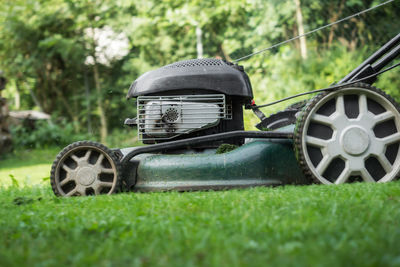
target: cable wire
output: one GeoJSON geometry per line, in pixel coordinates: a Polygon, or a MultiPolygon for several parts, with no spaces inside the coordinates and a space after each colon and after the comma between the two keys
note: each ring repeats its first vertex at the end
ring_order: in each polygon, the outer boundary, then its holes
{"type": "Polygon", "coordinates": [[[263,49],[247,55],[234,60],[232,62],[236,63],[243,60],[272,49],[278,47],[282,45],[298,39],[304,37],[321,30],[332,26],[348,20],[352,18],[368,12],[385,5],[395,1],[396,0],[389,0],[387,1],[382,3],[354,14],[344,18],[331,23],[325,25],[298,36],[292,38],[273,45],[269,47],[263,49]]]}
{"type": "Polygon", "coordinates": [[[265,107],[273,105],[282,102],[295,98],[306,95],[326,91],[332,91],[337,90],[346,86],[349,85],[364,81],[377,76],[383,73],[393,69],[399,66],[400,66],[400,61],[399,63],[380,71],[376,73],[360,79],[353,81],[340,84],[334,85],[330,87],[319,89],[302,93],[288,97],[272,102],[266,104],[260,105],[252,105],[251,107],[252,109],[265,107]]]}

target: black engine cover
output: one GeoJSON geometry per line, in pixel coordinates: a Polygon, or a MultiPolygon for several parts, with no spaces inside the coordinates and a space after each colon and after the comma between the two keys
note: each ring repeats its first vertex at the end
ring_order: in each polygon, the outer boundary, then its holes
{"type": "Polygon", "coordinates": [[[145,95],[165,95],[167,91],[170,94],[199,94],[198,90],[207,91],[211,93],[222,93],[229,96],[236,96],[245,101],[251,100],[253,96],[251,85],[248,77],[242,67],[223,60],[210,58],[211,59],[193,59],[176,62],[146,73],[142,75],[132,83],[128,93],[127,98],[132,98],[145,95]]]}

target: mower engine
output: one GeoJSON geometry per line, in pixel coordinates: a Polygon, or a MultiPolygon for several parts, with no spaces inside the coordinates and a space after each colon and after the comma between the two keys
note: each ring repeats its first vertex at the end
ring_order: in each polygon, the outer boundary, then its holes
{"type": "Polygon", "coordinates": [[[220,120],[227,120],[231,119],[231,110],[228,110],[225,100],[225,95],[221,94],[207,95],[194,96],[190,95],[172,96],[142,96],[137,99],[138,128],[139,136],[142,141],[150,140],[159,141],[173,138],[183,134],[186,134],[215,126],[219,124],[220,120]],[[143,138],[144,135],[148,138],[143,138]]]}
{"type": "MultiPolygon", "coordinates": [[[[125,124],[138,127],[139,140],[146,144],[158,143],[178,139],[208,135],[212,134],[244,129],[243,120],[243,105],[250,103],[253,96],[251,87],[248,77],[242,67],[219,59],[192,59],[171,64],[145,74],[140,77],[131,85],[127,98],[137,98],[137,119],[126,119],[125,124]]],[[[217,146],[223,142],[227,143],[242,144],[244,139],[233,140],[222,140],[218,142],[207,144],[211,147],[217,146]]]]}

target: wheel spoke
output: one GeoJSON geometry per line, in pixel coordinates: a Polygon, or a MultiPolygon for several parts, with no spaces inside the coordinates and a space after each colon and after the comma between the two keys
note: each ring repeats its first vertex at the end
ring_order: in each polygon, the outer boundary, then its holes
{"type": "Polygon", "coordinates": [[[391,135],[383,138],[381,138],[382,142],[386,145],[391,145],[389,144],[395,143],[400,141],[400,132],[398,132],[396,133],[391,135]]]}
{"type": "Polygon", "coordinates": [[[70,156],[74,161],[78,163],[80,159],[75,155],[74,154],[70,156]]]}
{"type": "Polygon", "coordinates": [[[102,162],[104,158],[104,155],[101,153],[98,158],[95,165],[101,165],[102,162]]]}
{"type": "Polygon", "coordinates": [[[69,173],[73,171],[73,169],[71,169],[68,165],[64,164],[63,163],[62,168],[68,173],[69,173]]]}
{"type": "Polygon", "coordinates": [[[91,155],[92,151],[90,148],[88,151],[87,149],[87,153],[86,151],[84,158],[87,162],[88,161],[91,155]]]}
{"type": "Polygon", "coordinates": [[[105,167],[101,168],[101,173],[112,174],[114,174],[114,170],[111,168],[103,168],[105,167]]]}
{"type": "Polygon", "coordinates": [[[99,181],[98,184],[100,187],[112,187],[114,183],[112,182],[99,181]]]}
{"type": "Polygon", "coordinates": [[[97,183],[92,186],[93,189],[95,193],[95,195],[99,195],[101,191],[101,187],[102,188],[99,180],[97,183]]]}
{"type": "Polygon", "coordinates": [[[328,143],[328,141],[318,138],[310,136],[306,136],[306,143],[317,147],[326,147],[328,143]]]}
{"type": "Polygon", "coordinates": [[[386,173],[388,173],[392,171],[392,166],[390,162],[388,160],[384,154],[383,155],[379,155],[377,158],[379,162],[384,169],[386,173]]]}
{"type": "Polygon", "coordinates": [[[73,180],[68,177],[67,177],[61,181],[60,184],[61,187],[68,183],[69,182],[73,180]]]}
{"type": "Polygon", "coordinates": [[[76,192],[77,194],[77,187],[75,187],[75,188],[71,190],[71,191],[66,194],[66,196],[71,197],[69,196],[73,196],[76,192]]]}
{"type": "Polygon", "coordinates": [[[366,182],[375,182],[375,181],[368,171],[365,169],[361,169],[361,175],[362,179],[366,182]]]}
{"type": "Polygon", "coordinates": [[[348,167],[346,167],[341,173],[337,179],[336,178],[335,184],[342,184],[346,182],[347,182],[348,178],[350,177],[351,173],[348,167]]]}
{"type": "Polygon", "coordinates": [[[84,186],[78,186],[77,188],[77,192],[82,196],[86,196],[86,192],[85,191],[86,187],[84,186]]]}
{"type": "Polygon", "coordinates": [[[112,188],[114,184],[113,182],[109,182],[103,181],[98,180],[92,187],[94,190],[96,195],[99,195],[101,193],[101,189],[106,188],[110,188],[110,189],[112,188]]]}
{"type": "Polygon", "coordinates": [[[371,142],[369,149],[370,154],[372,154],[376,156],[378,156],[385,152],[386,146],[385,142],[383,140],[379,139],[376,139],[371,142]]]}
{"type": "Polygon", "coordinates": [[[329,165],[331,161],[331,157],[327,155],[325,155],[320,162],[319,162],[317,167],[316,170],[318,173],[318,174],[322,175],[326,169],[329,165]]]}
{"type": "Polygon", "coordinates": [[[339,95],[336,100],[336,113],[341,114],[345,114],[344,99],[343,95],[339,95]]]}
{"type": "Polygon", "coordinates": [[[322,124],[330,126],[331,124],[332,126],[333,121],[330,117],[318,114],[314,114],[311,118],[312,121],[322,124]]]}
{"type": "Polygon", "coordinates": [[[385,112],[375,116],[374,117],[373,119],[375,123],[376,124],[386,121],[394,117],[394,115],[392,111],[387,111],[385,112]]]}
{"type": "Polygon", "coordinates": [[[363,95],[359,95],[359,113],[362,114],[366,114],[368,113],[367,98],[365,94],[361,94],[363,95]]]}

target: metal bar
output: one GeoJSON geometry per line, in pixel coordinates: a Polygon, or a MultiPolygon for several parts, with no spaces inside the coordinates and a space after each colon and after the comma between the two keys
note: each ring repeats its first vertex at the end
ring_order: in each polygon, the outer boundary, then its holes
{"type": "MultiPolygon", "coordinates": [[[[141,123],[140,125],[139,123],[139,127],[144,129],[143,125],[144,126],[153,125],[168,125],[164,123],[153,123],[149,124],[151,123],[145,124],[141,123]]],[[[186,124],[202,124],[198,122],[182,122],[184,123],[179,123],[179,125],[186,124]]],[[[173,123],[171,124],[177,125],[177,123],[173,123]]]]}
{"type": "MultiPolygon", "coordinates": [[[[183,102],[183,104],[179,104],[179,106],[184,106],[197,105],[195,106],[207,104],[210,105],[224,105],[224,103],[222,102],[199,102],[193,103],[183,102]]],[[[154,103],[149,106],[151,107],[156,107],[168,105],[169,104],[154,104],[154,103]]],[[[144,107],[145,107],[149,104],[140,104],[137,106],[144,107]]],[[[194,109],[197,107],[192,107],[194,108],[188,108],[190,109],[194,109]]]]}
{"type": "MultiPolygon", "coordinates": [[[[139,117],[145,119],[160,119],[162,115],[163,114],[145,113],[147,114],[143,113],[142,114],[138,114],[139,117]],[[151,118],[152,117],[154,118],[151,118]]],[[[210,118],[214,118],[212,117],[187,117],[187,116],[199,115],[199,113],[185,113],[181,115],[188,118],[184,118],[186,119],[192,119],[203,118],[207,119],[210,118]]],[[[219,115],[225,115],[225,112],[209,112],[201,114],[213,114],[217,116],[215,117],[220,117],[219,115]]],[[[221,116],[223,117],[225,116],[221,116]]]]}
{"type": "MultiPolygon", "coordinates": [[[[205,117],[206,116],[200,117],[189,117],[185,116],[188,114],[184,114],[183,118],[180,120],[185,120],[202,119],[214,119],[223,118],[225,117],[223,113],[219,114],[215,114],[217,115],[212,117],[211,116],[205,117]]],[[[160,120],[162,116],[159,114],[150,114],[143,116],[139,116],[138,118],[141,120],[160,120]]],[[[199,114],[192,114],[189,116],[197,115],[199,114]]],[[[141,122],[142,124],[146,124],[146,122],[141,122]]]]}
{"type": "MultiPolygon", "coordinates": [[[[223,111],[216,111],[214,112],[201,112],[201,114],[216,114],[220,113],[221,114],[225,114],[225,112],[223,111]]],[[[152,111],[147,111],[149,112],[138,114],[141,115],[158,115],[150,112],[152,111]]],[[[182,115],[197,115],[200,113],[190,113],[186,112],[182,115]]],[[[199,109],[199,110],[203,110],[206,108],[201,108],[203,109],[199,109]]],[[[155,110],[153,111],[157,111],[159,110],[155,110]]],[[[208,110],[210,109],[205,109],[208,110]]]]}
{"type": "Polygon", "coordinates": [[[379,60],[379,61],[372,65],[372,68],[377,72],[384,68],[387,65],[394,59],[398,56],[400,55],[400,45],[399,45],[396,47],[380,59],[379,60]]]}
{"type": "Polygon", "coordinates": [[[341,80],[336,84],[339,84],[344,83],[349,81],[368,65],[371,65],[391,49],[400,43],[400,33],[384,45],[367,59],[356,68],[347,75],[341,80]]]}
{"type": "Polygon", "coordinates": [[[187,97],[189,96],[182,95],[182,97],[178,96],[173,97],[175,96],[165,95],[167,96],[156,96],[152,97],[146,96],[141,96],[137,97],[140,99],[137,101],[150,100],[158,100],[162,101],[175,100],[194,100],[192,99],[199,100],[221,100],[225,99],[224,95],[218,95],[206,97],[202,97],[199,95],[194,95],[187,97]]]}
{"type": "Polygon", "coordinates": [[[173,149],[185,147],[202,144],[210,142],[223,140],[235,138],[258,138],[281,139],[293,139],[293,133],[274,131],[232,131],[233,132],[228,132],[198,137],[190,138],[158,144],[139,147],[130,152],[122,159],[121,163],[123,168],[124,168],[131,159],[137,155],[144,153],[160,152],[160,151],[168,149],[173,149]]]}
{"type": "MultiPolygon", "coordinates": [[[[162,132],[154,132],[144,131],[141,133],[148,135],[152,137],[155,135],[164,135],[164,133],[162,132]]],[[[176,130],[178,131],[170,132],[174,134],[175,134],[174,136],[171,136],[171,138],[176,137],[176,135],[177,134],[186,134],[191,132],[187,131],[182,131],[176,130]]],[[[187,128],[187,130],[200,129],[198,128],[187,128]]],[[[155,137],[158,138],[162,138],[160,137],[155,137]]],[[[168,131],[167,133],[169,133],[168,131]]],[[[157,138],[156,140],[158,140],[157,138]]]]}
{"type": "Polygon", "coordinates": [[[193,99],[181,101],[183,99],[158,99],[150,100],[150,99],[145,101],[141,100],[137,102],[141,105],[142,105],[146,104],[144,103],[153,102],[155,106],[157,102],[175,102],[179,101],[185,103],[189,104],[188,105],[192,104],[203,103],[225,103],[224,100],[225,99],[207,99],[207,101],[204,100],[206,99],[193,99]],[[213,102],[210,101],[212,100],[213,102]]]}
{"type": "MultiPolygon", "coordinates": [[[[225,117],[192,117],[190,118],[184,118],[183,120],[198,120],[202,119],[207,120],[213,120],[222,119],[225,117]]],[[[146,119],[153,120],[158,119],[156,118],[148,118],[146,119]]],[[[181,124],[185,123],[184,121],[183,122],[179,122],[179,124],[181,124]]],[[[144,123],[140,123],[142,124],[146,124],[145,121],[144,123]]],[[[177,123],[175,122],[171,122],[175,124],[177,123]]],[[[199,123],[201,123],[200,121],[199,123]]]]}
{"type": "Polygon", "coordinates": [[[214,98],[221,97],[221,98],[225,96],[224,94],[198,94],[196,95],[176,95],[158,96],[139,96],[142,98],[154,98],[164,97],[177,98],[214,98]]]}
{"type": "MultiPolygon", "coordinates": [[[[145,128],[140,130],[145,130],[144,133],[149,135],[150,134],[165,134],[165,132],[155,131],[150,131],[153,130],[164,130],[163,128],[159,129],[155,128],[145,128]]],[[[166,132],[167,134],[170,133],[175,133],[173,134],[180,133],[187,133],[187,131],[182,131],[185,130],[196,129],[200,129],[202,128],[194,127],[183,127],[178,129],[177,129],[173,132],[166,132]]]]}

